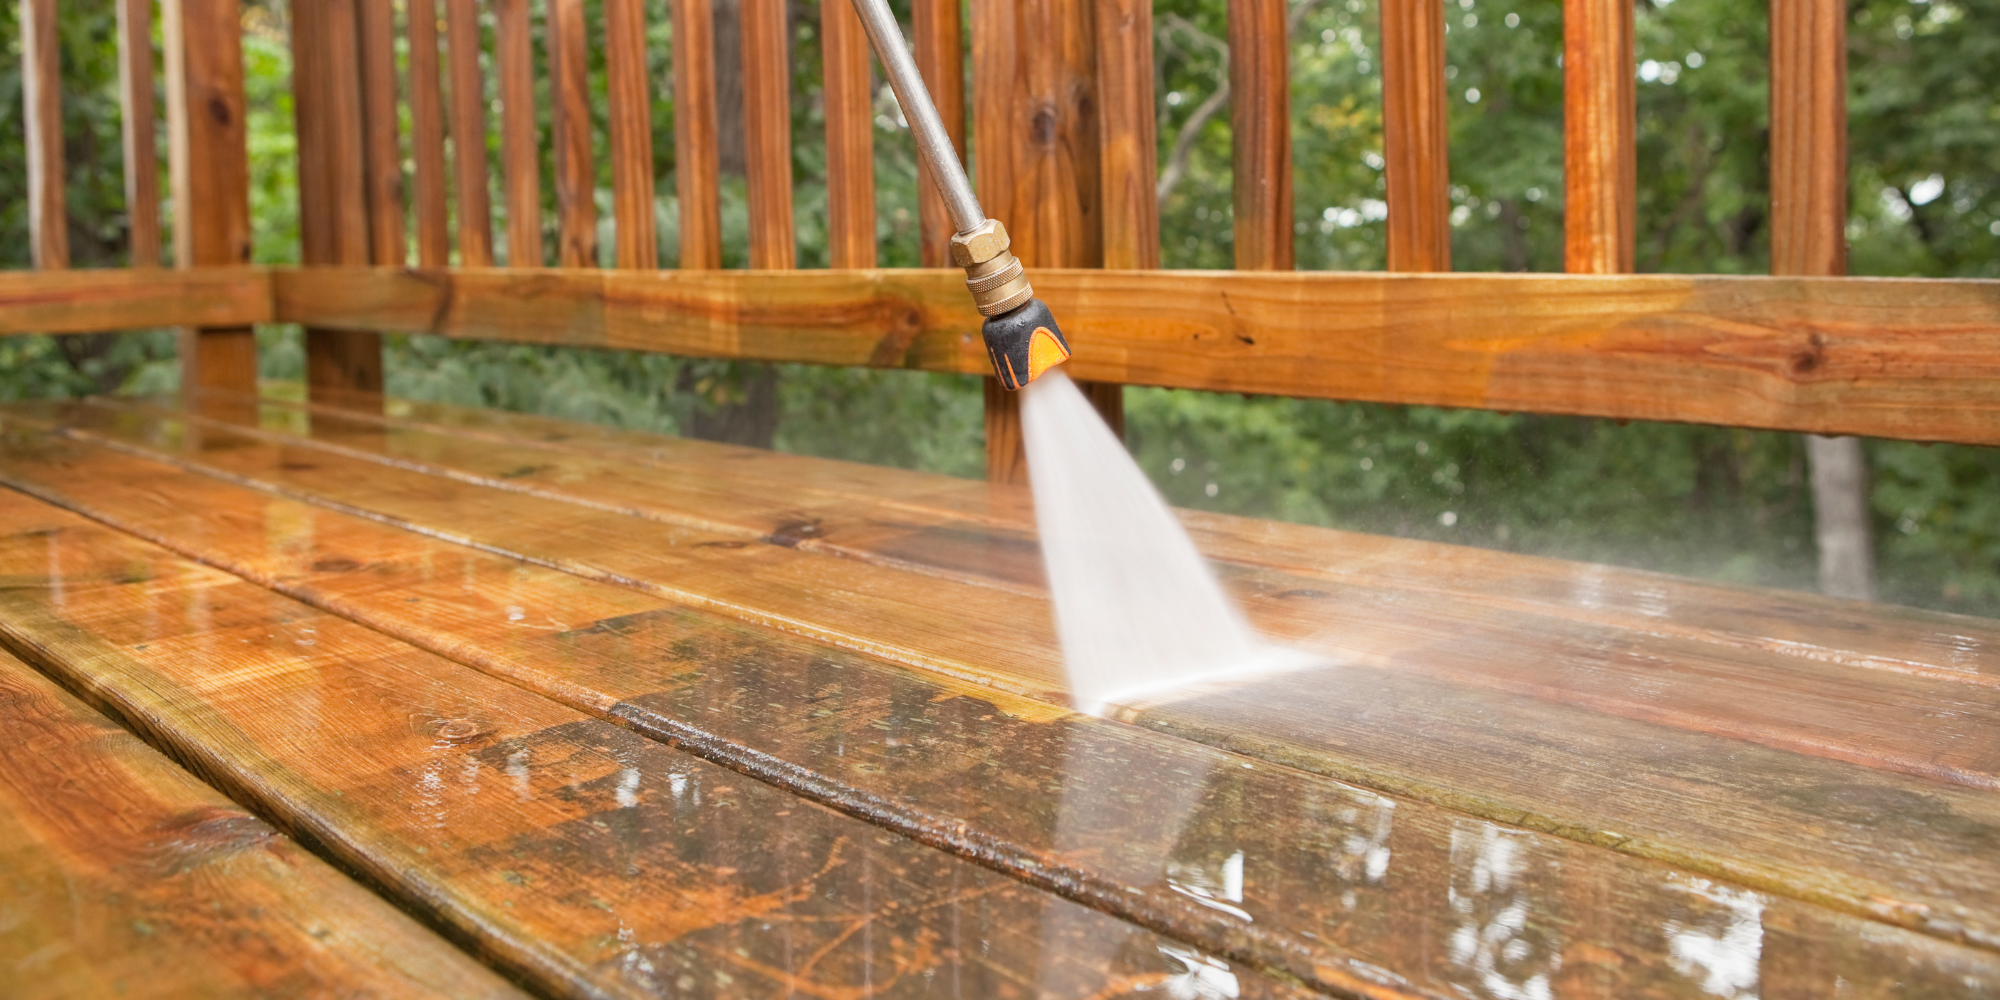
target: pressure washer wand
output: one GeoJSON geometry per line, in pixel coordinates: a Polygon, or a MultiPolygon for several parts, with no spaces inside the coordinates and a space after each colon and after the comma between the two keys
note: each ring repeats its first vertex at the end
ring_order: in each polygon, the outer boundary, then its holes
{"type": "Polygon", "coordinates": [[[919,155],[941,193],[955,231],[949,249],[954,263],[965,270],[967,285],[984,320],[982,332],[996,376],[1007,389],[1016,390],[1068,359],[1071,351],[1046,305],[1035,297],[1020,262],[1009,250],[1010,242],[1003,224],[985,216],[886,0],[852,0],[915,137],[919,155]]]}

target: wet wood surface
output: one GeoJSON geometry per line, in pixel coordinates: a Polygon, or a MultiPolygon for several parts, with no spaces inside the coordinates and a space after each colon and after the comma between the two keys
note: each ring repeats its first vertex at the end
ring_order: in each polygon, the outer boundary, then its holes
{"type": "MultiPolygon", "coordinates": [[[[424,556],[324,556],[348,547],[373,553],[416,537],[375,523],[380,539],[342,543],[329,504],[501,552],[515,552],[569,572],[530,596],[456,572],[436,600],[497,600],[522,613],[569,604],[536,628],[569,633],[583,622],[662,620],[708,608],[721,618],[803,632],[851,647],[859,624],[835,616],[859,602],[882,617],[872,653],[956,674],[980,699],[1002,703],[1008,691],[1047,701],[1057,686],[1045,624],[1010,649],[912,624],[1036,613],[1032,563],[1002,528],[1006,503],[989,503],[985,523],[943,516],[969,489],[1005,496],[974,483],[428,407],[431,426],[488,423],[483,430],[426,430],[404,416],[356,422],[322,411],[310,419],[316,443],[216,425],[176,426],[171,416],[98,408],[61,415],[79,437],[98,437],[208,474],[67,444],[84,454],[60,460],[8,461],[9,481],[484,669],[533,677],[533,685],[590,712],[658,720],[646,724],[672,739],[687,715],[619,707],[643,704],[660,682],[635,683],[617,672],[640,657],[615,649],[579,680],[576,657],[523,659],[517,640],[480,638],[479,614],[432,617],[381,595],[438,590],[422,580],[459,546],[432,539],[424,556]],[[322,506],[308,535],[327,548],[271,555],[262,531],[225,512],[269,503],[271,490],[322,506]],[[502,504],[522,523],[589,554],[567,563],[475,526],[502,504]],[[647,497],[619,494],[613,462],[578,463],[596,454],[619,454],[630,477],[680,454],[647,497]],[[615,529],[618,548],[653,553],[592,572],[610,546],[587,540],[615,529]],[[749,503],[759,478],[791,505],[749,503]],[[262,485],[263,500],[214,476],[262,485]],[[871,484],[878,495],[873,512],[859,499],[871,484]]],[[[1989,934],[1993,876],[1980,848],[1992,829],[1990,685],[1776,654],[1730,642],[1684,639],[1648,649],[1646,636],[1625,635],[1626,652],[1609,645],[1616,631],[1587,617],[1495,615],[1492,602],[1450,598],[1435,586],[1402,602],[1353,595],[1336,573],[1299,587],[1272,570],[1229,569],[1256,620],[1280,632],[1301,623],[1340,635],[1347,665],[1290,689],[1228,693],[1188,706],[1162,706],[1139,722],[1484,816],[1614,848],[1625,865],[1668,861],[1789,896],[1977,942],[1989,934]],[[1944,758],[1987,761],[1988,773],[1931,770],[1932,781],[1886,772],[1932,738],[1944,758]],[[1412,600],[1429,615],[1400,635],[1369,623],[1409,617],[1412,600]],[[1485,662],[1508,646],[1544,651],[1546,661],[1485,662]],[[1961,728],[1925,721],[1920,708],[1968,713],[1961,728]],[[1817,687],[1863,699],[1860,707],[1809,697],[1817,687]],[[1630,774],[1605,772],[1605,760],[1631,762],[1630,774]],[[1894,737],[1907,726],[1918,741],[1896,749],[1894,737]]],[[[1581,568],[1596,595],[1630,590],[1628,601],[1685,599],[1646,587],[1652,575],[1581,568]]],[[[796,762],[769,735],[726,733],[721,742],[796,762]]],[[[1931,616],[1977,655],[1974,621],[1931,616]]],[[[1529,560],[1516,576],[1554,580],[1557,562],[1529,560]]],[[[481,575],[533,569],[491,554],[481,575]]],[[[276,408],[269,423],[304,426],[302,411],[276,408]]],[[[951,816],[955,807],[904,799],[904,808],[951,816]]],[[[1808,599],[1800,603],[1822,615],[1859,606],[1808,599]]],[[[868,788],[869,795],[899,796],[899,781],[868,788]]],[[[1033,843],[1032,834],[1005,833],[1003,843],[1033,843]]]]}
{"type": "MultiPolygon", "coordinates": [[[[10,645],[293,836],[312,844],[481,958],[547,994],[562,996],[917,996],[944,989],[971,996],[1129,996],[1202,979],[1228,981],[1240,996],[1301,996],[1300,990],[714,764],[135,538],[10,491],[1,495],[0,636],[10,645]]],[[[1969,959],[1934,948],[1928,958],[1940,973],[1969,959]]]]}
{"type": "Polygon", "coordinates": [[[261,267],[185,270],[135,269],[60,271],[0,271],[0,336],[18,334],[103,332],[164,325],[237,326],[272,321],[269,272],[261,267]]]}
{"type": "MultiPolygon", "coordinates": [[[[1735,276],[1103,271],[1035,269],[1035,288],[1057,313],[1074,348],[1073,378],[1238,392],[1584,415],[1984,444],[2000,444],[2000,281],[1735,276]]],[[[988,365],[961,276],[949,271],[587,273],[572,271],[505,273],[326,269],[275,272],[275,313],[286,322],[752,359],[982,373],[988,365]]]]}
{"type": "MultiPolygon", "coordinates": [[[[1920,995],[1989,982],[1993,956],[1612,852],[1325,780],[876,660],[319,507],[297,503],[130,456],[65,457],[82,444],[15,435],[8,448],[10,480],[31,447],[45,470],[88,467],[120,485],[81,507],[100,520],[124,510],[130,529],[200,548],[214,562],[390,634],[408,639],[741,771],[1070,895],[1349,994],[1505,995],[1504,986],[1558,982],[1558,996],[1698,996],[1711,971],[1671,959],[1675,934],[1738,942],[1754,922],[1767,996],[1824,993],[1837,976],[1879,995],[1897,978],[1920,995]]],[[[90,533],[93,548],[140,544],[70,516],[67,540],[90,533]]],[[[46,567],[46,545],[19,558],[46,567]]]]}
{"type": "Polygon", "coordinates": [[[0,827],[0,981],[15,1000],[94,996],[149,997],[263,997],[281,995],[519,998],[521,994],[438,936],[346,877],[10,655],[0,656],[0,827]]]}

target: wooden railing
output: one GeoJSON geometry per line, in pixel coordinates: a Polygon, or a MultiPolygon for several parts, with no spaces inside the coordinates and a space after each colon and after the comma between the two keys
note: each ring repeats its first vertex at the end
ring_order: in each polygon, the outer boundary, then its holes
{"type": "MultiPolygon", "coordinates": [[[[1845,213],[1844,7],[1836,0],[1772,0],[1773,277],[1632,276],[1635,221],[1633,10],[1626,0],[1566,0],[1566,275],[1289,273],[1292,227],[1284,0],[1233,0],[1230,11],[1236,272],[1158,272],[1151,8],[1141,0],[971,0],[971,119],[978,191],[1072,335],[1075,371],[1114,418],[1122,383],[1700,423],[2000,445],[2000,281],[1843,279],[1845,213]]],[[[955,272],[876,270],[869,56],[850,7],[823,4],[830,270],[781,274],[796,265],[784,0],[740,0],[751,271],[722,271],[712,14],[706,0],[674,0],[672,68],[680,270],[657,269],[650,101],[641,3],[604,0],[604,38],[588,38],[580,0],[551,0],[538,27],[525,0],[492,0],[505,259],[534,266],[496,269],[477,0],[296,0],[292,6],[303,269],[244,270],[249,231],[242,75],[236,0],[166,0],[167,86],[178,263],[195,271],[0,275],[0,332],[74,332],[186,323],[190,384],[250,388],[254,381],[253,322],[299,322],[307,328],[308,382],[316,389],[380,389],[380,330],[772,360],[982,372],[976,317],[955,272]],[[600,270],[586,54],[601,45],[607,65],[615,268],[600,270]],[[539,146],[553,144],[557,248],[542,247],[539,146]],[[532,55],[548,54],[553,134],[537,133],[532,55]],[[393,55],[399,30],[409,49],[400,78],[393,55]]],[[[1450,270],[1442,6],[1432,0],[1381,0],[1390,271],[1450,270]]],[[[22,0],[35,260],[47,272],[65,267],[52,0],[22,0]]],[[[134,264],[157,262],[159,225],[149,133],[151,51],[126,44],[127,172],[134,264]]],[[[913,39],[948,125],[967,120],[958,0],[914,0],[913,39]]],[[[1000,479],[1019,475],[1018,432],[1008,393],[989,392],[989,470],[1000,479]]],[[[945,213],[926,180],[920,199],[925,264],[943,264],[945,213]]],[[[120,0],[125,42],[145,39],[149,0],[120,0]]]]}

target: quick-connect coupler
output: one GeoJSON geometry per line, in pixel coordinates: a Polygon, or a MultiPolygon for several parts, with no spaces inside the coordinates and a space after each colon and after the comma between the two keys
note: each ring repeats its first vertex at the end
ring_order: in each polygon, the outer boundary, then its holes
{"type": "Polygon", "coordinates": [[[997,379],[1009,390],[1017,390],[1070,358],[1070,350],[1046,305],[1035,298],[1020,261],[1010,252],[1010,241],[1002,223],[989,218],[975,229],[954,235],[950,242],[952,261],[966,271],[966,281],[977,308],[985,318],[982,332],[997,379]]]}

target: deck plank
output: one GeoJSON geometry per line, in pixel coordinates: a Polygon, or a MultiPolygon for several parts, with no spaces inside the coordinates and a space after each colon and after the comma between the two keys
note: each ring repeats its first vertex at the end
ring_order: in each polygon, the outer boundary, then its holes
{"type": "MultiPolygon", "coordinates": [[[[1699,641],[1777,652],[1810,660],[2000,686],[2000,623],[1984,618],[1688,579],[1678,576],[1470,547],[1320,528],[1185,509],[1178,513],[1211,560],[1435,595],[1699,641]]],[[[898,469],[787,455],[495,410],[390,399],[352,417],[390,427],[442,431],[483,441],[527,445],[543,453],[530,467],[583,452],[658,470],[676,480],[712,472],[720,462],[745,486],[793,490],[808,486],[837,493],[849,504],[929,516],[925,524],[962,521],[1023,536],[1033,528],[1032,507],[1026,492],[898,469]]],[[[267,419],[287,424],[283,411],[311,412],[311,406],[266,399],[267,419]]]]}
{"type": "MultiPolygon", "coordinates": [[[[1572,616],[1551,620],[1532,609],[1442,598],[1433,587],[1407,588],[1296,574],[1281,566],[1225,566],[1225,579],[1265,632],[1339,659],[1432,674],[1442,680],[1982,788],[2000,787],[2000,703],[1988,689],[1840,663],[1819,663],[1756,648],[1717,648],[1690,638],[1572,616]]],[[[722,600],[739,613],[764,622],[799,621],[835,642],[871,649],[867,615],[911,604],[911,586],[938,591],[940,608],[1004,601],[1018,610],[1022,598],[1043,603],[1019,621],[1044,624],[1048,617],[1033,536],[874,504],[871,511],[837,490],[741,482],[729,472],[733,462],[684,462],[667,475],[623,461],[483,442],[417,429],[381,430],[379,424],[322,411],[312,417],[309,443],[345,458],[396,465],[389,477],[420,485],[411,472],[438,476],[714,534],[694,541],[669,534],[669,546],[751,546],[752,560],[793,581],[821,576],[805,553],[830,552],[878,565],[844,571],[843,588],[877,597],[835,619],[800,611],[797,588],[761,593],[740,584],[719,593],[676,569],[684,562],[616,554],[617,562],[596,567],[606,576],[666,582],[722,600]],[[950,577],[948,583],[883,570],[882,565],[950,577]],[[1007,596],[984,594],[978,584],[996,584],[1007,596]]],[[[1059,689],[1060,678],[1041,664],[1059,663],[1048,628],[1016,630],[1008,677],[1033,679],[1032,696],[1059,689]]],[[[890,655],[971,678],[995,667],[974,648],[933,646],[920,634],[890,655]]],[[[281,481],[311,493],[328,480],[348,484],[371,478],[362,465],[293,471],[281,481]]],[[[260,476],[251,452],[232,448],[209,458],[239,475],[260,476]]],[[[282,448],[302,439],[244,428],[247,436],[282,448]]],[[[344,504],[369,505],[349,487],[330,496],[344,504]]],[[[426,516],[400,504],[389,513],[417,524],[426,516]]],[[[235,429],[209,423],[212,432],[228,434],[235,429]]],[[[510,543],[481,535],[481,544],[510,543]]]]}
{"type": "MultiPolygon", "coordinates": [[[[970,996],[1130,996],[1186,984],[1193,964],[1249,997],[1304,997],[1298,990],[738,774],[124,534],[10,491],[1,495],[0,637],[256,808],[544,993],[565,996],[764,996],[787,990],[820,997],[916,996],[945,983],[970,996]]],[[[1935,951],[1939,973],[1965,964],[1965,956],[1935,951]]]]}
{"type": "MultiPolygon", "coordinates": [[[[1617,888],[1573,898],[1552,884],[1533,901],[1538,919],[1607,954],[1643,956],[1659,946],[1646,942],[1701,877],[1410,802],[1298,783],[1297,775],[1238,772],[1196,745],[1144,740],[1134,730],[1064,716],[997,692],[957,684],[339,513],[248,491],[202,476],[73,443],[45,441],[31,465],[19,440],[10,449],[4,475],[108,522],[200,552],[204,558],[316,604],[714,758],[839,802],[872,818],[963,851],[989,850],[997,843],[1025,848],[1022,865],[1076,866],[1075,851],[1049,852],[1049,815],[1060,815],[1073,792],[1056,787],[992,786],[992,761],[1008,760],[1015,772],[1068,774],[1065,742],[1079,736],[1114,742],[1098,753],[1121,762],[1120,778],[1148,803],[1174,802],[1174,774],[1227,774],[1235,781],[1206,790],[1186,826],[1207,836],[1184,838],[1195,872],[1228,867],[1215,843],[1243,850],[1258,928],[1324,933],[1326,900],[1357,894],[1335,921],[1340,945],[1363,960],[1408,975],[1422,968],[1447,983],[1460,973],[1444,945],[1459,923],[1442,888],[1453,883],[1450,862],[1490,836],[1534,848],[1582,882],[1592,878],[1617,888]],[[1408,860],[1412,867],[1366,876],[1368,850],[1408,860]],[[925,815],[961,818],[978,835],[925,828],[925,815]],[[275,524],[300,541],[270,545],[275,524]],[[751,697],[778,709],[743,711],[751,697]]],[[[1836,873],[1816,876],[1809,847],[1777,857],[1792,864],[1771,869],[1769,846],[1738,830],[1720,830],[1721,846],[1764,848],[1731,872],[1776,881],[1780,892],[1829,896],[1837,906],[1923,927],[1919,905],[1891,905],[1912,895],[1912,887],[1851,870],[1879,858],[1833,858],[1836,873]]],[[[1451,757],[1447,710],[1415,728],[1418,755],[1442,745],[1446,752],[1428,770],[1465,769],[1451,757]]],[[[1755,893],[1740,896],[1823,927],[1854,927],[1853,918],[1755,893]]],[[[1671,995],[1676,981],[1658,970],[1620,975],[1618,995],[1671,995]]],[[[1833,837],[1869,835],[1854,815],[1833,818],[1833,837]]],[[[1358,745],[1404,739],[1392,726],[1357,737],[1358,745]]],[[[1700,812],[1705,803],[1698,788],[1670,809],[1700,812]]],[[[1915,897],[1936,887],[1906,870],[1891,873],[1914,886],[1915,897]]],[[[1535,773],[1578,782],[1581,777],[1535,760],[1535,773]]],[[[1690,768],[1666,760],[1667,781],[1689,778],[1690,768]]],[[[1724,789],[1742,823],[1742,789],[1724,789]]],[[[1518,806],[1454,801],[1490,813],[1518,806]]],[[[1865,795],[1878,777],[1864,773],[1856,780],[1865,795]]],[[[1797,824],[1802,809],[1775,818],[1797,824]]],[[[1937,845],[1909,844],[1920,855],[1937,845]]]]}
{"type": "Polygon", "coordinates": [[[0,651],[0,823],[0,981],[15,1000],[84,996],[159,997],[254,997],[280,995],[521,998],[525,996],[461,952],[198,780],[16,659],[0,651]]]}

